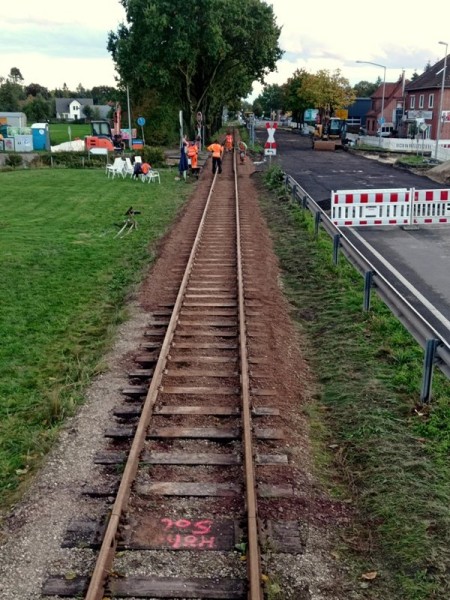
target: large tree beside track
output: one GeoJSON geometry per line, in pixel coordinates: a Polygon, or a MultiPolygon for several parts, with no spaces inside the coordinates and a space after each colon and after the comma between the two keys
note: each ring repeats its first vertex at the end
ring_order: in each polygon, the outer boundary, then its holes
{"type": "Polygon", "coordinates": [[[220,116],[223,106],[249,94],[254,80],[264,81],[264,76],[274,70],[282,52],[278,45],[280,29],[276,24],[272,7],[261,0],[144,0],[120,0],[126,11],[127,24],[122,23],[115,32],[109,34],[108,49],[111,53],[122,84],[129,85],[134,97],[143,98],[148,90],[152,90],[166,101],[170,100],[186,113],[193,125],[197,112],[202,112],[206,123],[213,125],[220,116]]]}

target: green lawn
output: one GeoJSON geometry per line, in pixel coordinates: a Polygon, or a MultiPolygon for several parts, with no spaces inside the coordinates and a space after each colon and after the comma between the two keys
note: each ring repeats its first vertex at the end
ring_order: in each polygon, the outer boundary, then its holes
{"type": "Polygon", "coordinates": [[[51,145],[58,145],[65,142],[72,141],[76,138],[84,139],[85,136],[91,134],[91,128],[90,124],[81,124],[59,123],[51,123],[49,126],[51,145]]]}
{"type": "Polygon", "coordinates": [[[124,316],[124,300],[132,285],[141,279],[142,270],[153,258],[152,245],[166,230],[192,188],[174,180],[174,172],[162,171],[161,184],[146,184],[128,179],[107,179],[104,170],[34,169],[1,173],[0,230],[0,279],[2,283],[0,316],[0,509],[13,500],[21,483],[38,465],[41,458],[49,448],[61,422],[82,400],[83,390],[98,367],[98,363],[111,338],[111,332],[124,316]],[[139,228],[123,238],[114,237],[129,205],[142,213],[137,216],[139,228]]]}

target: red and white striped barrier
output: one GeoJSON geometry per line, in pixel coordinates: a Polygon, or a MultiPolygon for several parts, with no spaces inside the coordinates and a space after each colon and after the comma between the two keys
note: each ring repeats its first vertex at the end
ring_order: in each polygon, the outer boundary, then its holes
{"type": "Polygon", "coordinates": [[[364,226],[450,223],[450,189],[438,189],[420,190],[402,188],[398,189],[372,190],[349,190],[333,191],[331,198],[331,221],[338,226],[364,226]]]}
{"type": "Polygon", "coordinates": [[[415,190],[414,201],[414,218],[413,223],[417,224],[440,223],[450,223],[450,189],[432,189],[430,190],[415,190]]]}

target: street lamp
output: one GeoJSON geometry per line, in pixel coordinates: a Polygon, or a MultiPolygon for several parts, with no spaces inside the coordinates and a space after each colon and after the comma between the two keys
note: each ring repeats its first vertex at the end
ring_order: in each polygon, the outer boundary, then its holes
{"type": "Polygon", "coordinates": [[[362,64],[368,64],[379,67],[384,69],[383,86],[382,97],[381,116],[380,123],[379,144],[381,147],[382,127],[382,126],[384,122],[384,112],[385,96],[386,74],[386,66],[380,64],[367,61],[362,61],[358,60],[355,62],[362,64]]]}
{"type": "Polygon", "coordinates": [[[442,112],[444,89],[445,85],[446,67],[447,57],[448,43],[441,41],[437,42],[445,46],[444,66],[442,72],[441,95],[440,93],[439,109],[437,123],[436,139],[435,154],[435,160],[437,160],[440,136],[442,121],[442,112]]]}

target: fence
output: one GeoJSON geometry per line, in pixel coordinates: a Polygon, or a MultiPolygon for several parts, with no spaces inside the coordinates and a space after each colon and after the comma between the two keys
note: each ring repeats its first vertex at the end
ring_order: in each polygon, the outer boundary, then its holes
{"type": "Polygon", "coordinates": [[[334,225],[341,226],[409,225],[450,223],[450,189],[424,189],[420,190],[401,188],[402,189],[349,190],[331,191],[331,219],[334,225]]]}
{"type": "MultiPolygon", "coordinates": [[[[427,154],[435,158],[436,146],[436,141],[429,139],[390,138],[382,138],[374,136],[359,136],[358,141],[358,145],[362,144],[376,146],[392,152],[401,152],[415,154],[427,154]]],[[[438,145],[437,160],[444,162],[450,160],[450,140],[441,140],[438,145]]]]}

